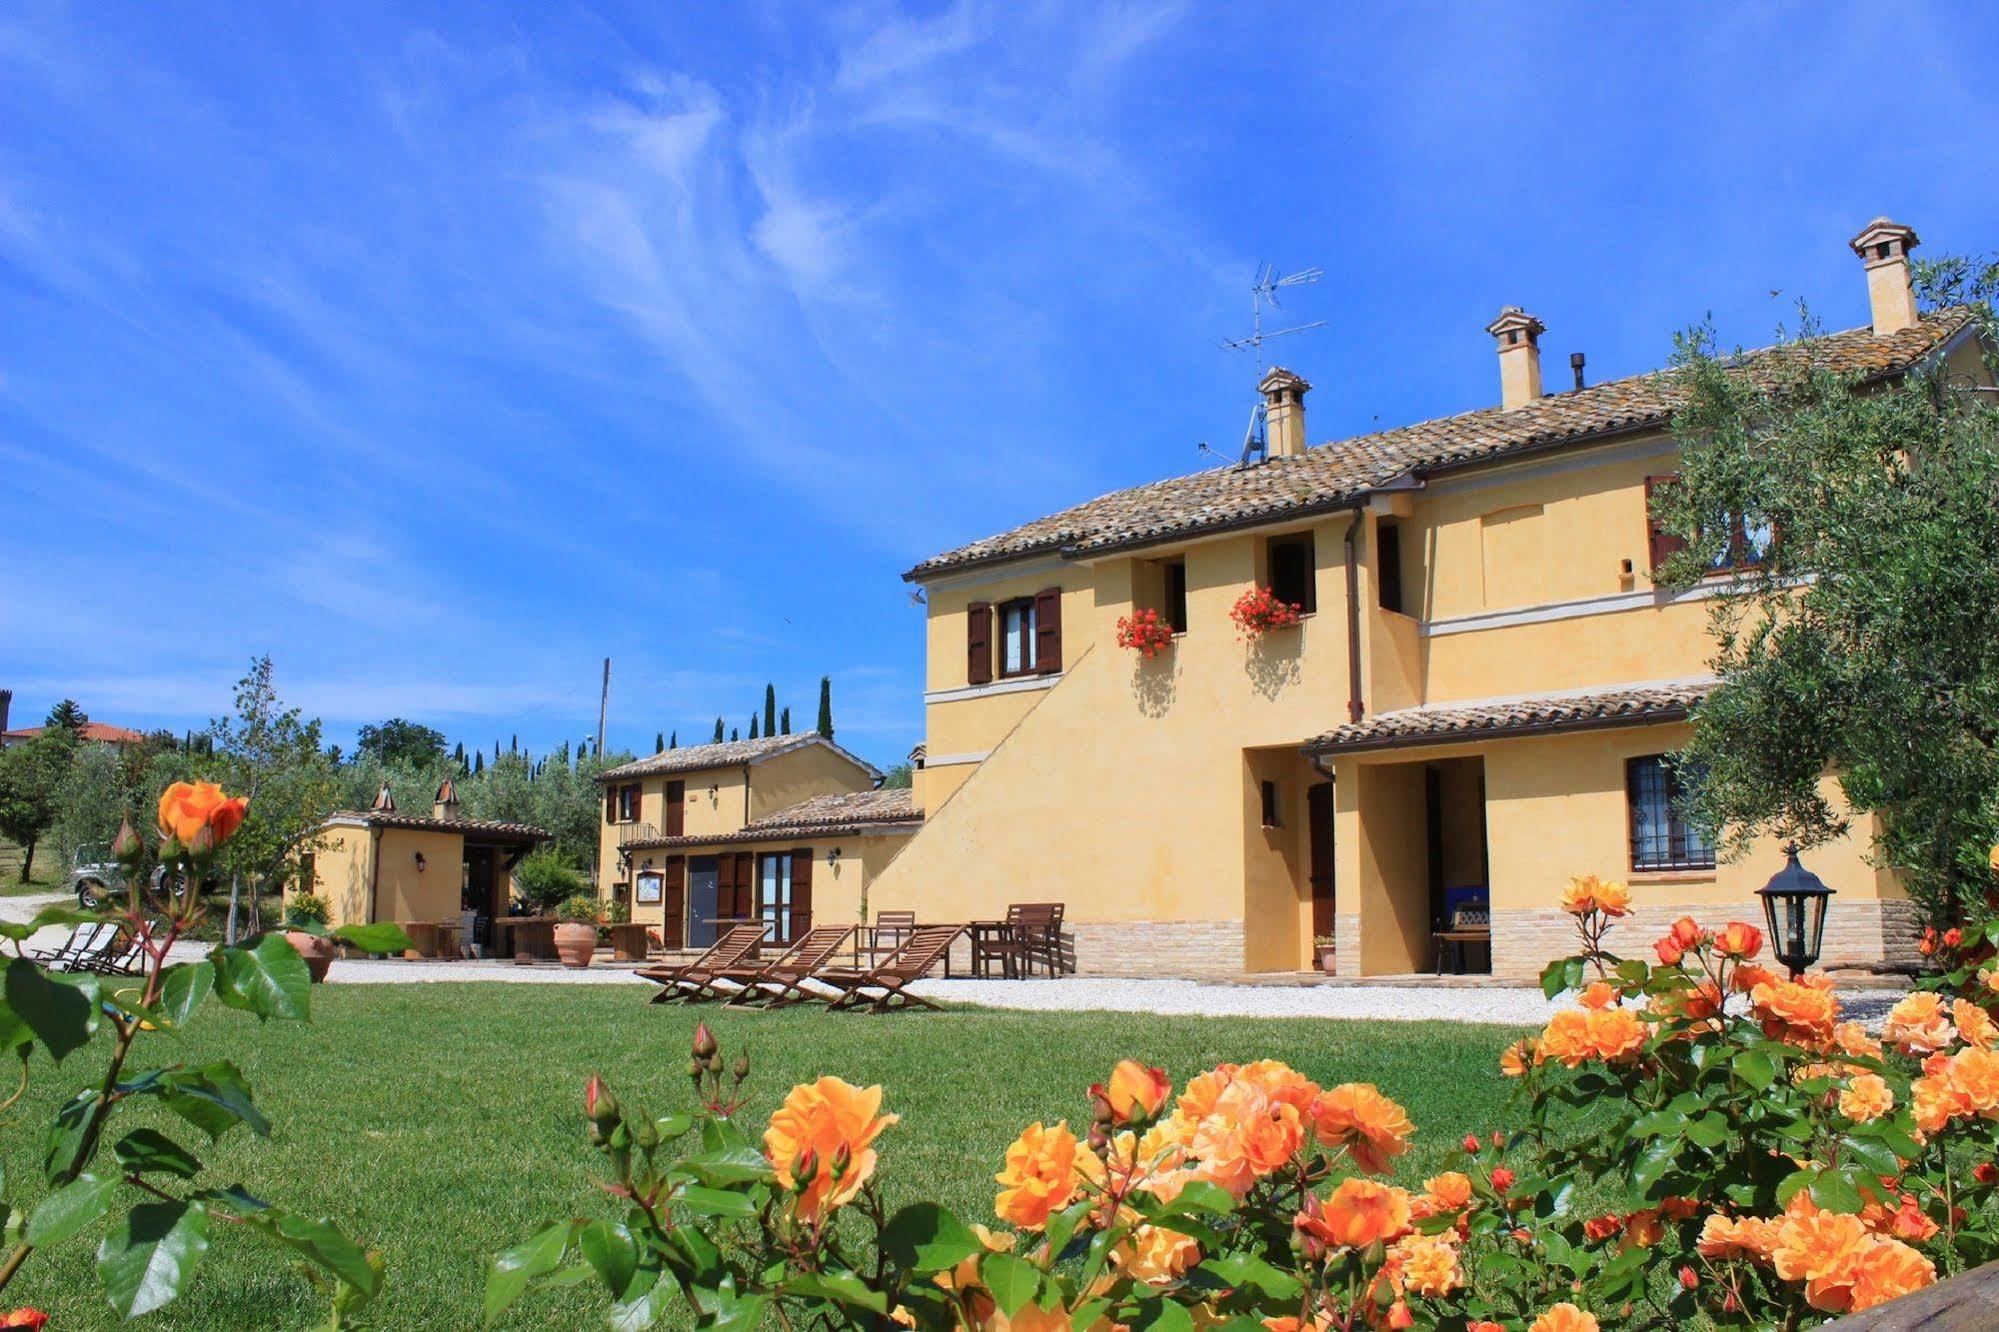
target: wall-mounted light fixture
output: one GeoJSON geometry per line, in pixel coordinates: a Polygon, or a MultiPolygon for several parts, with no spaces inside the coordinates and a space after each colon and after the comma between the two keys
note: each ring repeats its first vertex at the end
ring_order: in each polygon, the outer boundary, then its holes
{"type": "Polygon", "coordinates": [[[828,849],[826,856],[826,862],[829,867],[837,868],[842,854],[841,848],[835,846],[828,849]]]}
{"type": "Polygon", "coordinates": [[[426,856],[420,851],[414,852],[414,859],[417,871],[420,873],[424,872],[426,868],[426,856]]]}

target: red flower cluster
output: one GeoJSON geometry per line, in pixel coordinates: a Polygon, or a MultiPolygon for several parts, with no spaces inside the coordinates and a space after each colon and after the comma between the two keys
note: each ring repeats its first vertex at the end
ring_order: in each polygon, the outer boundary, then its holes
{"type": "Polygon", "coordinates": [[[1279,600],[1269,588],[1253,587],[1236,600],[1230,611],[1230,617],[1244,637],[1255,637],[1265,633],[1298,625],[1302,618],[1302,609],[1299,605],[1279,600]]]}
{"type": "Polygon", "coordinates": [[[1157,610],[1145,609],[1130,615],[1120,617],[1116,626],[1116,641],[1119,647],[1134,650],[1147,659],[1153,658],[1172,644],[1174,633],[1170,625],[1162,621],[1157,610]]]}

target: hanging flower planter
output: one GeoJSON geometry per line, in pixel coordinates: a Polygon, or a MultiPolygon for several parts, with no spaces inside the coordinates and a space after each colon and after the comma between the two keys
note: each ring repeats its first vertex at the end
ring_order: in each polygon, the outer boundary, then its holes
{"type": "Polygon", "coordinates": [[[1144,658],[1151,659],[1171,646],[1174,638],[1174,632],[1169,624],[1162,621],[1157,610],[1145,609],[1130,615],[1120,617],[1116,626],[1116,639],[1118,646],[1135,651],[1144,658]]]}
{"type": "Polygon", "coordinates": [[[1243,638],[1253,639],[1274,631],[1294,627],[1302,622],[1301,606],[1281,600],[1267,587],[1253,587],[1240,596],[1230,610],[1230,617],[1243,638]]]}

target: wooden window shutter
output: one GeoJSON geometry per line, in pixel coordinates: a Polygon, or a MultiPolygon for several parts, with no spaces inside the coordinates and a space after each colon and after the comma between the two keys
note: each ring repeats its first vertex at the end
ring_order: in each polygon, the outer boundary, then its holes
{"type": "Polygon", "coordinates": [[[812,847],[800,847],[791,852],[791,897],[788,938],[795,940],[802,938],[811,928],[812,916],[812,847]]]}
{"type": "Polygon", "coordinates": [[[662,939],[665,947],[675,950],[685,945],[685,905],[686,863],[684,855],[673,855],[666,858],[662,877],[663,919],[662,939]]]}
{"type": "Polygon", "coordinates": [[[992,606],[985,602],[973,602],[967,608],[968,659],[967,678],[969,684],[982,685],[991,682],[993,669],[992,648],[992,606]]]}
{"type": "Polygon", "coordinates": [[[605,819],[607,823],[618,823],[618,790],[616,786],[607,784],[605,788],[605,819]]]}
{"type": "Polygon", "coordinates": [[[746,918],[754,917],[757,913],[758,881],[753,853],[743,852],[735,855],[736,900],[731,915],[746,918]]]}
{"type": "Polygon", "coordinates": [[[662,824],[665,836],[675,837],[684,835],[685,795],[685,783],[682,779],[667,782],[665,790],[665,806],[662,824]]]}
{"type": "Polygon", "coordinates": [[[1654,513],[1654,496],[1679,484],[1678,474],[1660,475],[1645,478],[1645,495],[1650,567],[1655,573],[1668,558],[1686,548],[1686,542],[1662,527],[1654,513]]]}
{"type": "Polygon", "coordinates": [[[1035,651],[1035,670],[1041,674],[1058,673],[1062,668],[1061,615],[1061,588],[1050,588],[1039,592],[1035,598],[1036,636],[1035,651]]]}

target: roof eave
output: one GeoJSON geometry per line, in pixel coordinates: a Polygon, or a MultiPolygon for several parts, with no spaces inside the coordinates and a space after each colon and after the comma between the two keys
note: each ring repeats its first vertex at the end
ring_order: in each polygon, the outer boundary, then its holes
{"type": "Polygon", "coordinates": [[[1401,749],[1427,748],[1478,743],[1487,740],[1525,738],[1555,734],[1684,722],[1693,715],[1688,705],[1668,705],[1642,712],[1596,717],[1520,723],[1481,728],[1397,736],[1370,737],[1345,743],[1325,736],[1306,744],[1302,752],[1315,757],[1338,756],[1401,749]]]}

